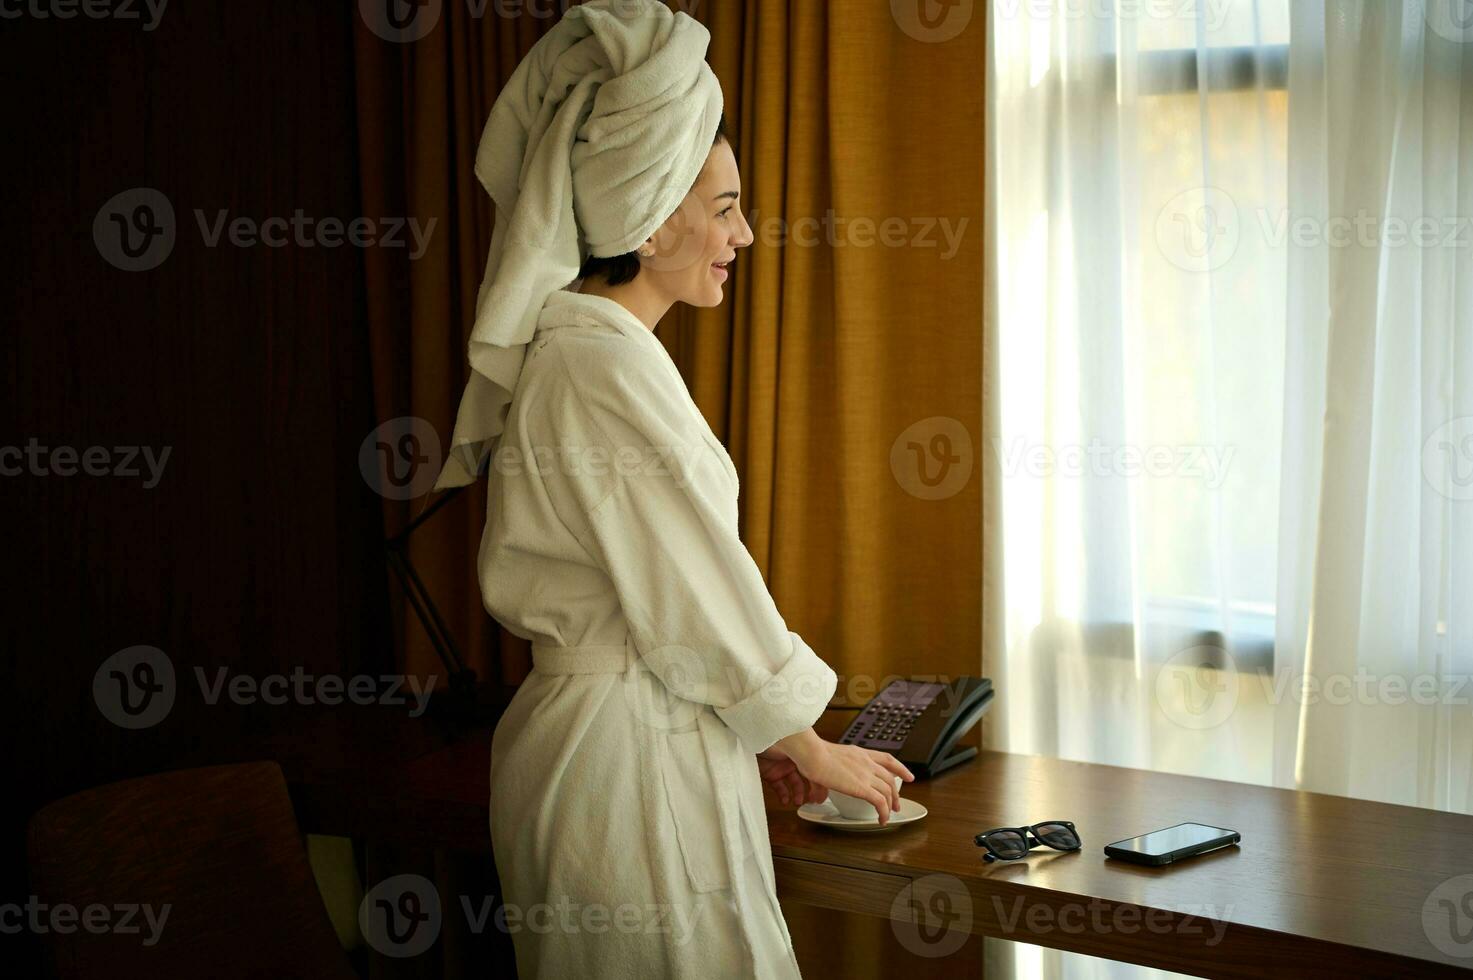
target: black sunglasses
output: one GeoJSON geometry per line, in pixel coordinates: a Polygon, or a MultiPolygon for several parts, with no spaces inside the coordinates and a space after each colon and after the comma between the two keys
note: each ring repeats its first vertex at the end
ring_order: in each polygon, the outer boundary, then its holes
{"type": "Polygon", "coordinates": [[[998,828],[978,834],[974,839],[975,844],[988,850],[983,859],[989,863],[998,860],[1016,860],[1025,857],[1034,846],[1047,846],[1062,851],[1080,850],[1082,843],[1072,822],[1066,821],[1049,821],[1028,826],[1007,828],[998,828]]]}

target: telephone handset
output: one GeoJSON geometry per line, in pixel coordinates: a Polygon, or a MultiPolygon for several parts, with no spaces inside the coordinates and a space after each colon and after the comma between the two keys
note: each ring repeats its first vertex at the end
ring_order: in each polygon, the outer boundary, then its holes
{"type": "Polygon", "coordinates": [[[978,750],[973,746],[952,751],[957,741],[973,728],[990,706],[994,693],[990,679],[961,676],[948,683],[907,680],[897,680],[888,685],[859,712],[840,740],[843,744],[854,744],[891,753],[919,778],[934,775],[975,756],[978,750]]]}

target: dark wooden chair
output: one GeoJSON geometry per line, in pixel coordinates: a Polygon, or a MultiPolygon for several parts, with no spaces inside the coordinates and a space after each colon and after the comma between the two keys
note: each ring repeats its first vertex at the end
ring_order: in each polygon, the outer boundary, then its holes
{"type": "Polygon", "coordinates": [[[33,892],[46,905],[75,908],[70,932],[45,927],[43,938],[58,976],[65,978],[307,978],[355,978],[318,893],[281,769],[272,761],[182,770],[123,781],[76,794],[43,807],[29,821],[28,850],[33,892]],[[157,918],[169,906],[162,928],[154,929],[140,911],[132,918],[133,933],[86,928],[88,905],[108,908],[109,923],[119,923],[122,907],[151,905],[157,918]]]}

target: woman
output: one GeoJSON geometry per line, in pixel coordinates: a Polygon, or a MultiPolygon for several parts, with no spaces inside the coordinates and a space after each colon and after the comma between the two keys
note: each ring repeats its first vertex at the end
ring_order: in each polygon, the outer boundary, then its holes
{"type": "Polygon", "coordinates": [[[709,37],[699,23],[650,0],[598,0],[573,9],[533,48],[496,102],[478,153],[477,172],[498,206],[497,223],[469,355],[473,368],[441,486],[470,481],[490,457],[490,488],[478,566],[485,606],[509,631],[532,641],[533,667],[493,734],[490,832],[521,977],[797,977],[799,973],[776,895],[762,793],[764,777],[790,802],[820,801],[829,788],[871,800],[885,821],[899,800],[893,777],[914,778],[889,754],[826,742],[811,727],[835,692],[836,674],[785,624],[737,533],[738,474],[652,330],[674,302],[717,306],[733,259],[753,238],[739,206],[740,179],[723,123],[719,86],[703,60],[709,37]]]}

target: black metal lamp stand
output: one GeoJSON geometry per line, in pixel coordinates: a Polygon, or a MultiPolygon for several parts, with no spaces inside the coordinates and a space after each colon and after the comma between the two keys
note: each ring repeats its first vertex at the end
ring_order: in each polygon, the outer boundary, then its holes
{"type": "Polygon", "coordinates": [[[386,541],[388,563],[395,573],[409,601],[447,672],[448,690],[444,697],[431,697],[430,713],[442,718],[452,730],[459,732],[489,720],[496,707],[480,704],[476,672],[466,665],[446,625],[422,580],[408,558],[407,547],[409,536],[463,490],[463,486],[447,491],[399,533],[386,541]]]}

